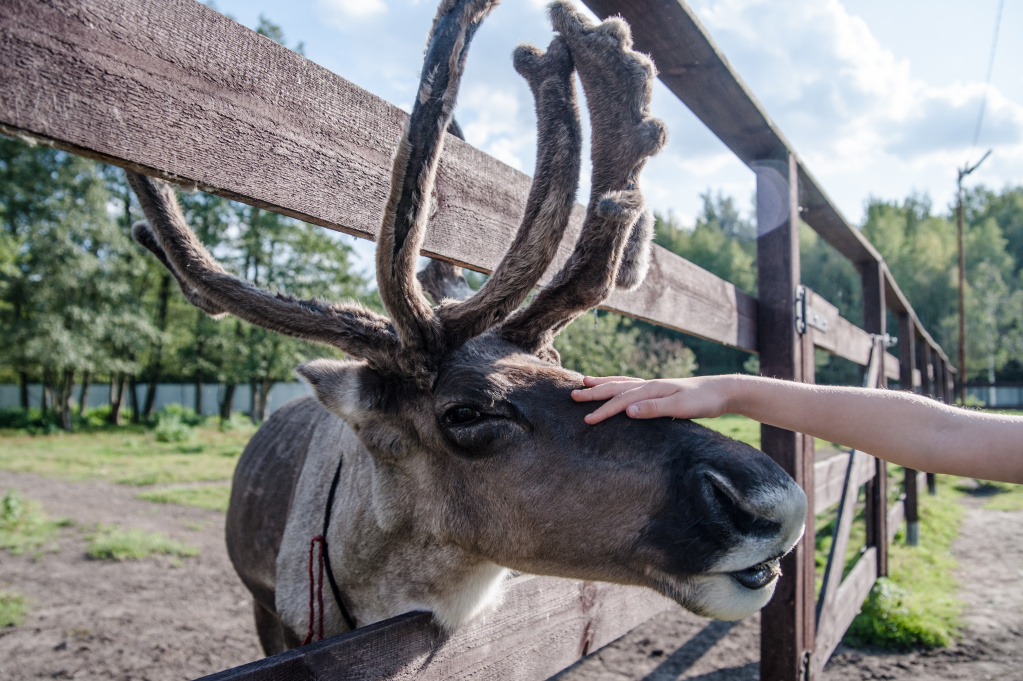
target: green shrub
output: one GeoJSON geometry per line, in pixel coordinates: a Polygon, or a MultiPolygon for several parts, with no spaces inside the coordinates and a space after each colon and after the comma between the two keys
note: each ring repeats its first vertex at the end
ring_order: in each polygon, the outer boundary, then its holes
{"type": "Polygon", "coordinates": [[[95,430],[110,427],[109,420],[111,409],[109,403],[98,407],[86,410],[84,416],[76,422],[76,427],[81,426],[88,430],[95,430]]]}
{"type": "Polygon", "coordinates": [[[915,648],[933,649],[947,646],[953,642],[955,630],[929,614],[925,604],[914,603],[914,594],[906,588],[899,586],[889,578],[881,577],[873,586],[867,599],[845,636],[844,642],[855,647],[874,645],[884,648],[908,650],[915,648]]]}
{"type": "Polygon", "coordinates": [[[889,548],[889,577],[878,580],[843,640],[848,645],[855,647],[870,646],[896,650],[945,647],[954,641],[962,625],[960,617],[964,605],[957,597],[957,583],[953,575],[957,565],[951,551],[952,543],[958,535],[964,513],[954,490],[956,479],[950,476],[938,476],[938,496],[920,495],[920,545],[907,546],[898,539],[889,548]]]}
{"type": "Polygon", "coordinates": [[[137,529],[106,528],[89,538],[88,556],[94,559],[123,561],[141,559],[157,553],[179,557],[193,557],[199,554],[198,548],[182,544],[172,540],[162,533],[150,533],[137,529]]]}
{"type": "Polygon", "coordinates": [[[220,422],[219,429],[223,432],[238,431],[243,432],[250,431],[254,431],[255,427],[249,418],[238,412],[232,412],[228,420],[220,422]]]}
{"type": "Polygon", "coordinates": [[[46,434],[51,434],[61,430],[60,421],[60,414],[54,411],[43,412],[37,408],[26,410],[19,408],[0,409],[0,429],[13,429],[24,430],[33,435],[46,434]]]}
{"type": "Polygon", "coordinates": [[[0,526],[5,527],[13,527],[24,517],[25,511],[24,503],[19,494],[13,490],[8,490],[0,501],[0,526]]]}
{"type": "Polygon", "coordinates": [[[164,406],[158,414],[158,421],[166,417],[177,416],[180,421],[191,427],[201,426],[207,418],[198,414],[192,409],[177,403],[171,403],[164,406]]]}
{"type": "Polygon", "coordinates": [[[18,408],[6,408],[0,410],[0,429],[26,429],[29,425],[31,421],[30,410],[25,410],[18,408]]]}
{"type": "Polygon", "coordinates": [[[185,422],[180,415],[174,412],[161,412],[158,418],[158,423],[155,430],[155,435],[158,442],[185,442],[191,440],[194,434],[194,428],[185,422]]]}

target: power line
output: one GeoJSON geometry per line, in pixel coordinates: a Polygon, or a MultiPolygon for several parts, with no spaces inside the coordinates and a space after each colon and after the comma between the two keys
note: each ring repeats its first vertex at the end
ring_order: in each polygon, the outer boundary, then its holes
{"type": "Polygon", "coordinates": [[[1000,0],[997,14],[995,27],[986,78],[985,87],[978,118],[973,138],[973,145],[975,148],[978,142],[986,106],[986,102],[993,70],[999,32],[1004,4],[1004,0],[1000,0]]]}

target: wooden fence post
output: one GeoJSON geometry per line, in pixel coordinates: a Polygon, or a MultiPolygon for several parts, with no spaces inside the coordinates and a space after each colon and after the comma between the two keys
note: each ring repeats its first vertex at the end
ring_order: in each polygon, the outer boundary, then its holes
{"type": "MultiPolygon", "coordinates": [[[[945,369],[945,384],[946,404],[955,405],[955,384],[956,378],[951,368],[951,364],[946,364],[945,369]]],[[[964,380],[964,376],[958,376],[959,380],[964,380]]]]}
{"type": "MultiPolygon", "coordinates": [[[[914,371],[917,365],[916,354],[916,325],[914,320],[906,311],[898,314],[899,329],[900,367],[900,388],[905,391],[914,392],[914,371]]],[[[905,494],[904,505],[906,525],[906,543],[911,546],[919,545],[919,525],[918,504],[917,471],[909,468],[904,468],[904,478],[903,487],[905,494]]],[[[921,383],[923,383],[923,370],[921,370],[921,383]]]]}
{"type": "MultiPolygon", "coordinates": [[[[865,515],[866,525],[866,545],[877,547],[877,577],[887,576],[887,471],[886,462],[876,458],[876,474],[872,480],[867,483],[865,515]]],[[[886,333],[886,314],[884,269],[880,261],[868,261],[861,264],[864,331],[883,337],[886,333]]],[[[881,386],[886,386],[883,357],[882,355],[879,382],[881,386]]],[[[881,341],[879,349],[885,352],[885,343],[881,341]]]]}
{"type": "Polygon", "coordinates": [[[921,339],[919,347],[920,353],[919,363],[921,376],[921,393],[923,396],[933,398],[934,392],[932,374],[933,370],[933,357],[930,346],[925,339],[921,339]]]}
{"type": "Polygon", "coordinates": [[[935,397],[940,401],[947,404],[948,399],[946,384],[947,365],[939,356],[935,362],[935,397]]]}
{"type": "MultiPolygon", "coordinates": [[[[809,334],[797,334],[795,308],[797,290],[800,284],[798,179],[796,158],[789,154],[786,161],[761,161],[750,164],[757,176],[758,274],[758,344],[762,375],[791,380],[813,380],[813,345],[809,334]]],[[[804,539],[782,561],[783,574],[771,602],[762,610],[760,678],[775,681],[796,681],[809,678],[815,634],[814,572],[813,457],[812,440],[800,434],[764,425],[761,429],[761,448],[785,469],[806,492],[809,502],[804,539]]]]}

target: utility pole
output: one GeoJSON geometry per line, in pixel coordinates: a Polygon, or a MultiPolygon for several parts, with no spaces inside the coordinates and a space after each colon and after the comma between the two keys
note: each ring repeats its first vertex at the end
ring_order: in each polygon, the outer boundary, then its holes
{"type": "Polygon", "coordinates": [[[965,289],[965,266],[963,224],[963,206],[962,179],[977,169],[993,151],[989,149],[976,164],[958,169],[957,184],[957,230],[958,252],[958,291],[959,325],[959,388],[961,405],[966,405],[966,366],[965,307],[964,297],[965,289]]]}

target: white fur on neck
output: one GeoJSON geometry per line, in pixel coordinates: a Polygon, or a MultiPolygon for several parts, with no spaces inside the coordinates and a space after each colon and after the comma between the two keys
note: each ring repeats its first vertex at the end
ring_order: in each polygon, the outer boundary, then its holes
{"type": "Polygon", "coordinates": [[[473,619],[483,612],[492,610],[499,606],[503,597],[502,585],[508,573],[507,569],[491,563],[485,563],[470,571],[455,589],[428,607],[440,625],[447,630],[454,630],[473,619]]]}

